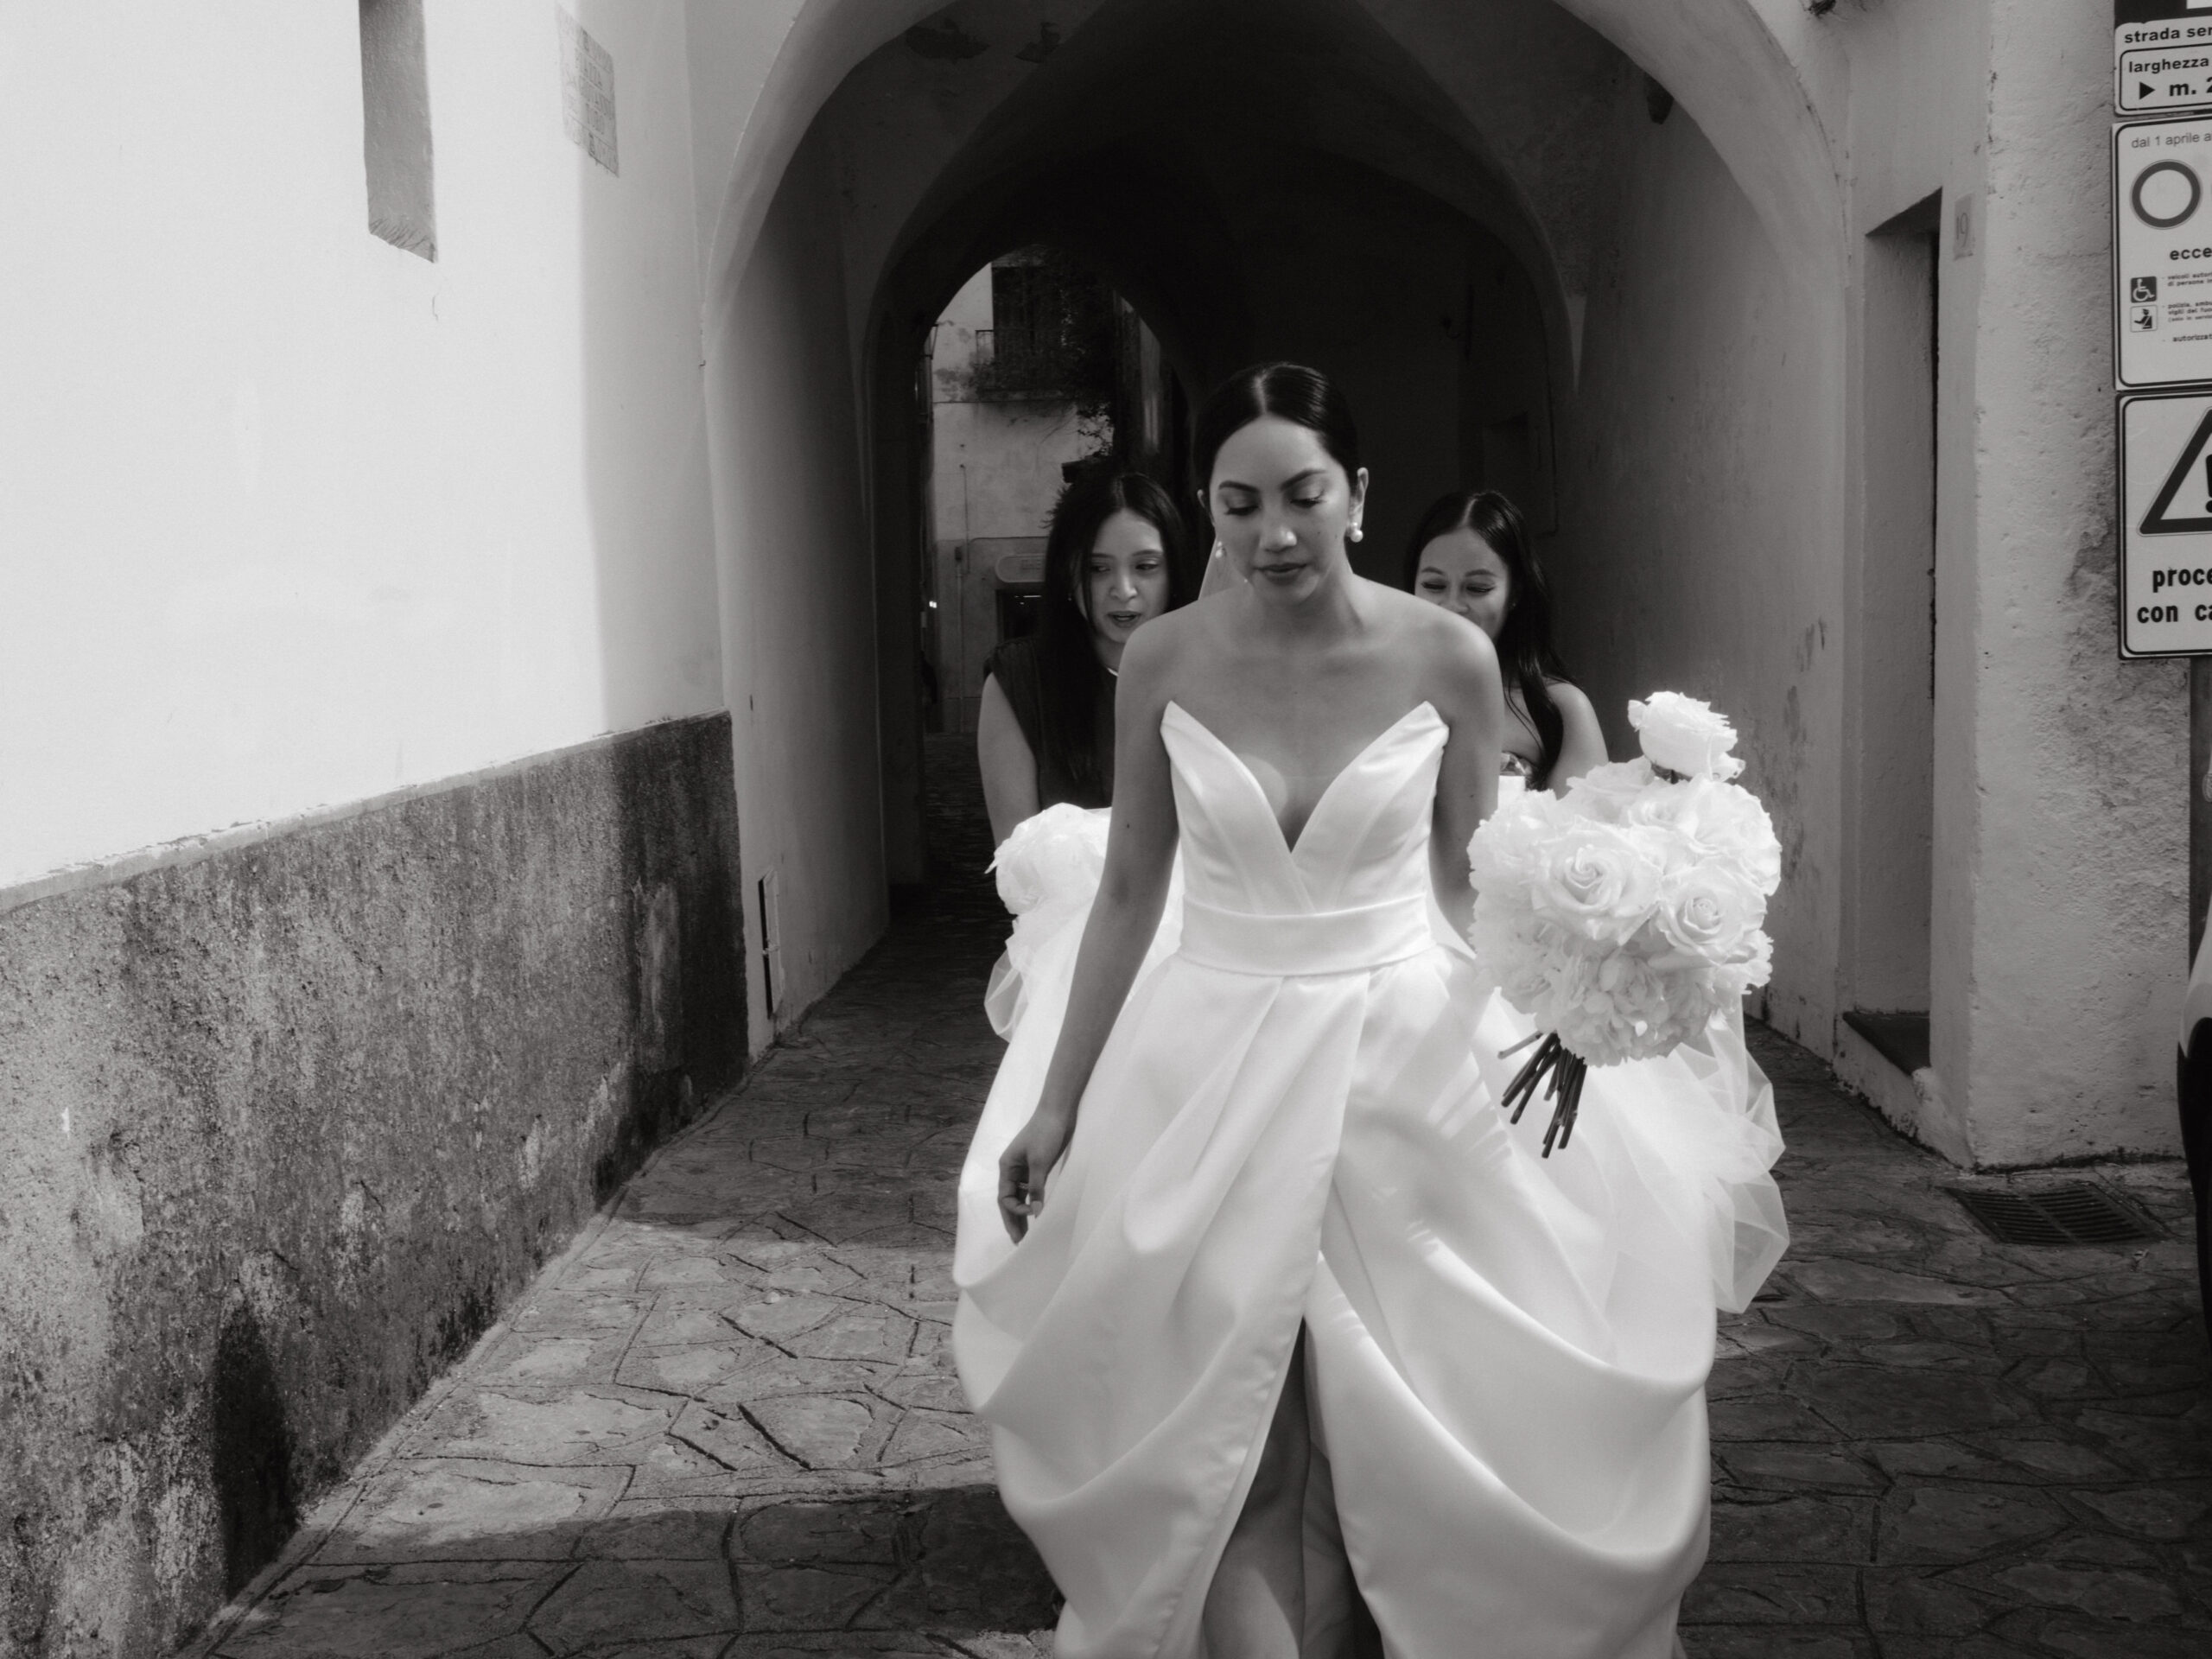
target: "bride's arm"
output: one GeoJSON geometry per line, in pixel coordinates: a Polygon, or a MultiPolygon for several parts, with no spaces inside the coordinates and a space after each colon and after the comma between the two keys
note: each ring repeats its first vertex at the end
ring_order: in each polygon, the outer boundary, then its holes
{"type": "Polygon", "coordinates": [[[1500,672],[1491,640],[1478,629],[1455,627],[1437,631],[1433,678],[1439,690],[1433,699],[1450,731],[1439,775],[1431,851],[1432,879],[1439,905],[1456,931],[1464,936],[1471,917],[1473,897],[1466,848],[1476,829],[1496,806],[1501,739],[1505,718],[1500,672]]]}
{"type": "Polygon", "coordinates": [[[1080,944],[1064,1021],[1038,1106],[1000,1160],[999,1199],[1008,1231],[1018,1242],[1043,1204],[1046,1179],[1071,1136],[1084,1090],[1159,926],[1170,876],[1178,830],[1168,761],[1160,731],[1173,618],[1162,618],[1134,634],[1124,651],[1116,689],[1115,798],[1102,880],[1080,944]]]}

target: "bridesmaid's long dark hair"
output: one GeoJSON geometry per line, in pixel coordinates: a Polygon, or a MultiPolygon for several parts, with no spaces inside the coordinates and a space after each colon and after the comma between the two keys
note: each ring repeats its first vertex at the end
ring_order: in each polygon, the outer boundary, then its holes
{"type": "Polygon", "coordinates": [[[1103,792],[1105,766],[1096,747],[1101,700],[1112,701],[1113,679],[1098,659],[1088,606],[1087,561],[1104,523],[1119,512],[1128,512],[1153,524],[1161,539],[1168,582],[1167,609],[1178,608],[1187,598],[1189,540],[1188,524],[1165,489],[1146,474],[1093,467],[1078,474],[1065,487],[1050,520],[1041,581],[1041,601],[1036,642],[1043,741],[1057,754],[1070,781],[1082,790],[1103,792]]]}
{"type": "Polygon", "coordinates": [[[1471,530],[1494,550],[1505,567],[1509,581],[1509,606],[1494,644],[1503,676],[1510,690],[1516,690],[1540,744],[1540,760],[1531,781],[1534,787],[1545,787],[1563,747],[1563,720],[1548,689],[1550,683],[1570,677],[1551,640],[1552,602],[1541,569],[1534,556],[1522,514],[1504,495],[1494,491],[1456,491],[1439,498],[1421,518],[1410,538],[1402,576],[1409,592],[1416,588],[1422,552],[1433,540],[1462,529],[1471,530]]]}

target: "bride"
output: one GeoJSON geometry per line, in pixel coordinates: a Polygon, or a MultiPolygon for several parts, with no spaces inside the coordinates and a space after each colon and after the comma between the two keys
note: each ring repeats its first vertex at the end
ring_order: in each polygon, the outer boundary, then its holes
{"type": "Polygon", "coordinates": [[[1122,661],[1113,824],[1057,1045],[1026,1123],[987,1111],[963,1184],[955,1351],[971,1403],[992,1428],[1001,1492],[1066,1596],[1057,1649],[1065,1659],[1160,1654],[1242,1659],[1336,1651],[1357,1581],[1390,1654],[1656,1657],[1673,1651],[1675,1604],[1704,1556],[1708,1480],[1703,1390],[1725,1281],[1746,1295],[1772,1258],[1761,1245],[1715,1266],[1713,1217],[1733,1203],[1779,1220],[1758,1189],[1771,1158],[1727,1049],[1630,1069],[1637,1098],[1588,1103],[1570,1158],[1539,1159],[1536,1117],[1516,1129],[1496,1108],[1518,1031],[1457,938],[1471,901],[1464,847],[1495,798],[1503,701],[1489,640],[1439,608],[1357,577],[1349,565],[1368,485],[1343,397],[1315,371],[1278,364],[1240,373],[1211,399],[1195,427],[1197,472],[1239,583],[1141,630],[1122,661]],[[1186,892],[1179,946],[1138,978],[1160,916],[1179,839],[1186,892]],[[1636,1116],[1719,1146],[1730,1112],[1751,1127],[1708,1162],[1637,1135],[1636,1116]]]}

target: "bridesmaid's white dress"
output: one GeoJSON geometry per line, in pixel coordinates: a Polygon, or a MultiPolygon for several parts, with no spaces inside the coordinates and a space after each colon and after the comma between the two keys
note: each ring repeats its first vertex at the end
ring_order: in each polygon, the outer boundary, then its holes
{"type": "MultiPolygon", "coordinates": [[[[1249,769],[1194,717],[1171,702],[1161,722],[1180,822],[1184,905],[1133,990],[1091,1076],[1071,1144],[1026,1241],[1010,1244],[995,1212],[995,1159],[1033,1107],[1065,1002],[1065,963],[1028,963],[1024,1008],[962,1177],[955,1352],[969,1402],[991,1427],[1001,1494],[1065,1592],[1060,1659],[1198,1656],[1205,1592],[1252,1476],[1302,1324],[1317,1450],[1308,1494],[1308,1655],[1340,1651],[1349,1605],[1340,1575],[1347,1560],[1391,1655],[1411,1659],[1660,1659],[1673,1651],[1676,1605],[1706,1551],[1709,1475],[1704,1395],[1717,1306],[1747,1301],[1787,1237],[1768,1167],[1779,1150],[1769,1094],[1727,1022],[1668,1060],[1593,1071],[1571,1146],[1541,1160],[1542,1106],[1511,1127],[1495,1104],[1518,1060],[1498,1053],[1529,1032],[1435,912],[1427,857],[1445,723],[1425,702],[1378,736],[1330,785],[1292,848],[1249,769]]],[[[1079,926],[1059,926],[1051,942],[1071,960],[1079,926]]]]}

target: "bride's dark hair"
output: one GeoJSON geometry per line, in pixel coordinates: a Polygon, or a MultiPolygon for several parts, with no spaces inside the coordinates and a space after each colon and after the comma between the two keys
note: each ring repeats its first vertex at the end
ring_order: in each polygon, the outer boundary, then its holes
{"type": "Polygon", "coordinates": [[[1036,650],[1043,742],[1055,752],[1065,775],[1082,790],[1103,790],[1104,769],[1096,739],[1100,701],[1112,701],[1112,678],[1098,661],[1087,603],[1086,562],[1106,521],[1124,511],[1150,523],[1160,536],[1168,583],[1167,609],[1175,609],[1188,598],[1188,524],[1165,489],[1143,474],[1094,467],[1079,473],[1066,485],[1052,513],[1044,556],[1036,650]]]}
{"type": "Polygon", "coordinates": [[[1211,472],[1217,453],[1231,435],[1250,422],[1272,415],[1313,430],[1325,452],[1351,477],[1360,467],[1357,431],[1348,401],[1334,383],[1319,370],[1285,361],[1247,366],[1222,383],[1205,402],[1193,425],[1192,444],[1192,475],[1202,495],[1210,491],[1211,472]]]}
{"type": "Polygon", "coordinates": [[[1551,601],[1546,580],[1530,547],[1524,518],[1507,497],[1495,491],[1456,491],[1437,499],[1418,521],[1408,544],[1402,580],[1408,591],[1416,589],[1422,553],[1432,541],[1462,529],[1471,530],[1492,549],[1505,567],[1508,578],[1508,607],[1493,645],[1508,689],[1516,690],[1541,748],[1531,784],[1543,788],[1563,747],[1563,721],[1548,687],[1569,676],[1551,640],[1551,601]]]}

